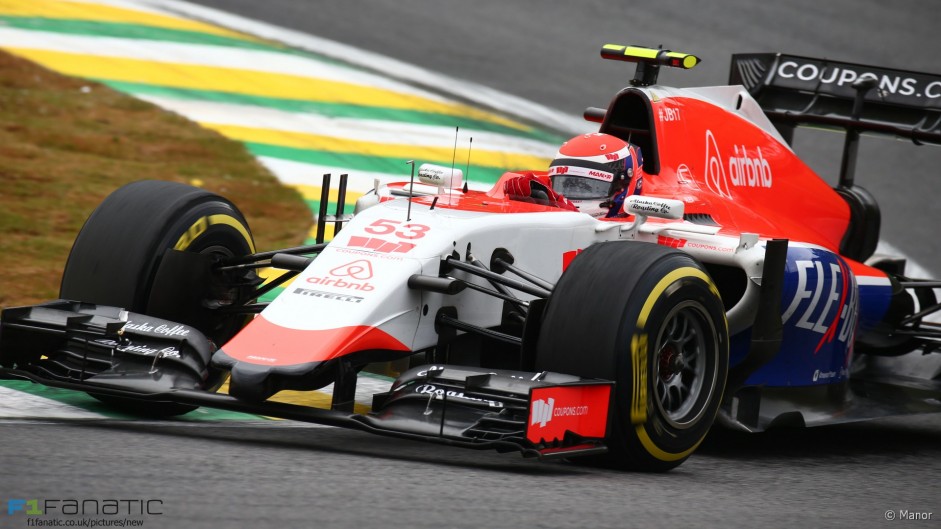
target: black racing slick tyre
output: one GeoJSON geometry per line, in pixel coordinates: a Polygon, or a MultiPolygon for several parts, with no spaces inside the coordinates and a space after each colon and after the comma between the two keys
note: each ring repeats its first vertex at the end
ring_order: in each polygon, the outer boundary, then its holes
{"type": "Polygon", "coordinates": [[[702,442],[714,421],[720,405],[728,371],[728,331],[722,300],[712,280],[695,259],[681,251],[647,243],[616,241],[592,245],[575,258],[555,286],[546,308],[537,346],[536,369],[616,381],[610,408],[607,436],[608,453],[592,462],[623,469],[660,472],[670,470],[685,461],[702,442]]]}
{"type": "MultiPolygon", "coordinates": [[[[161,263],[174,250],[206,256],[214,259],[254,254],[254,242],[245,218],[231,202],[211,192],[179,183],[163,181],[137,181],[124,186],[113,192],[92,212],[75,240],[64,271],[60,291],[61,298],[117,307],[193,326],[220,346],[245,324],[245,315],[234,315],[218,310],[244,295],[252,287],[243,280],[222,280],[205,265],[188,269],[183,266],[169,266],[161,271],[161,263]]],[[[98,396],[103,400],[149,414],[167,415],[184,413],[195,407],[169,403],[146,403],[98,396]]],[[[223,374],[211,373],[204,389],[212,389],[222,382],[223,374]]]]}

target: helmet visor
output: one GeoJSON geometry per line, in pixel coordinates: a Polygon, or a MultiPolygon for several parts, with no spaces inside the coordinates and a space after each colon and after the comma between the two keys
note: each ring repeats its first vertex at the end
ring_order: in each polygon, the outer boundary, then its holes
{"type": "Polygon", "coordinates": [[[570,199],[606,199],[614,192],[615,184],[625,174],[631,160],[630,156],[618,160],[602,163],[575,159],[557,158],[550,164],[549,173],[554,189],[570,199]]]}
{"type": "Polygon", "coordinates": [[[612,183],[606,181],[582,176],[570,175],[557,175],[552,177],[552,183],[553,189],[570,199],[578,200],[585,199],[607,199],[610,194],[612,183]]]}

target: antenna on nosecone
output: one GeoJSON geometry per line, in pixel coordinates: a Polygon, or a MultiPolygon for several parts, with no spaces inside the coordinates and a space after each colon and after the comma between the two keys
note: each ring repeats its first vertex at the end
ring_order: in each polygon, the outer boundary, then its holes
{"type": "Polygon", "coordinates": [[[413,195],[414,171],[414,160],[409,160],[405,163],[411,166],[411,174],[410,179],[409,194],[407,210],[407,217],[406,222],[410,222],[410,213],[413,195]]]}
{"type": "MultiPolygon", "coordinates": [[[[452,152],[452,160],[450,177],[453,181],[454,175],[454,169],[456,158],[456,154],[457,144],[458,140],[459,126],[455,126],[455,135],[454,146],[452,152]]],[[[449,204],[452,202],[451,199],[453,189],[453,185],[449,185],[449,204]]]]}
{"type": "Polygon", "coordinates": [[[466,194],[468,191],[469,171],[472,146],[473,139],[471,136],[469,139],[469,143],[467,159],[465,170],[464,178],[463,191],[466,194]]]}

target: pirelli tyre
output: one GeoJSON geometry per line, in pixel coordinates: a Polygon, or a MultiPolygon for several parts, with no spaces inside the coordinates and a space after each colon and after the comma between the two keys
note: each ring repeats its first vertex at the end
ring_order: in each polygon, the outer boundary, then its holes
{"type": "MultiPolygon", "coordinates": [[[[118,307],[193,326],[218,345],[229,339],[245,324],[245,317],[226,313],[223,308],[250,292],[253,286],[249,278],[215,275],[207,263],[219,258],[248,255],[255,251],[253,238],[245,218],[231,202],[208,191],[176,182],[160,181],[139,181],[125,185],[112,193],[89,216],[74,243],[64,270],[60,291],[60,298],[118,307]]],[[[149,414],[180,414],[195,408],[171,403],[146,404],[137,401],[98,397],[149,414]]],[[[224,380],[224,373],[212,372],[203,389],[216,389],[224,380]]]]}
{"type": "Polygon", "coordinates": [[[607,438],[609,454],[593,460],[610,467],[647,471],[666,471],[679,465],[691,455],[708,433],[720,405],[728,371],[728,332],[722,300],[711,279],[695,259],[680,251],[647,243],[618,241],[596,244],[584,250],[573,260],[555,287],[547,305],[537,345],[536,369],[617,381],[611,402],[607,438]]]}

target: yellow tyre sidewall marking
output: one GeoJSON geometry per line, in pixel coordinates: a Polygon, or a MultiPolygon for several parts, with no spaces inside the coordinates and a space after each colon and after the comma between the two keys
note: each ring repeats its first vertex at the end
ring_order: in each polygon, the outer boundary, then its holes
{"type": "Polygon", "coordinates": [[[251,253],[255,253],[255,248],[250,235],[244,225],[232,216],[224,214],[214,214],[199,218],[183,233],[172,249],[181,251],[185,250],[201,235],[211,226],[216,225],[225,225],[231,227],[240,233],[250,248],[251,253]]]}
{"type": "Polygon", "coordinates": [[[648,340],[646,330],[646,323],[655,304],[668,287],[681,279],[693,277],[702,280],[714,294],[719,295],[718,291],[708,275],[694,267],[683,267],[672,271],[661,279],[649,294],[641,310],[635,327],[639,332],[633,336],[631,346],[632,366],[635,370],[632,382],[634,400],[631,404],[631,422],[636,425],[635,430],[637,437],[647,452],[658,460],[671,462],[687,457],[695,451],[706,435],[698,440],[690,449],[677,453],[663,451],[649,436],[645,428],[647,420],[647,356],[648,340]]]}

